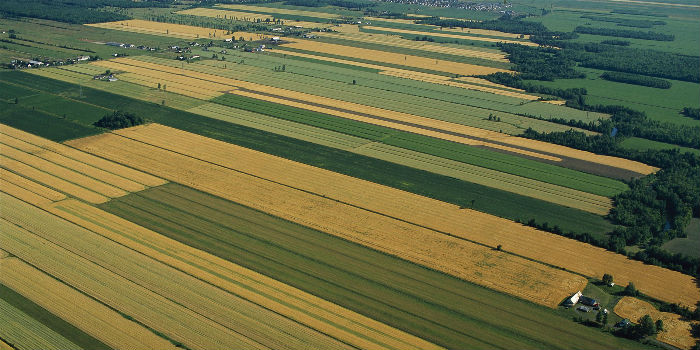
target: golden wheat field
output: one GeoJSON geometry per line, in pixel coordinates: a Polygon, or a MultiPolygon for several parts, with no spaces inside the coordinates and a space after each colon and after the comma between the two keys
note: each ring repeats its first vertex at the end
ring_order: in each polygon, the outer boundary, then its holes
{"type": "MultiPolygon", "coordinates": [[[[155,124],[121,130],[116,133],[142,142],[172,150],[196,158],[224,166],[327,198],[330,198],[394,218],[493,247],[500,245],[507,251],[585,275],[599,278],[605,273],[612,273],[619,281],[632,281],[643,293],[659,299],[691,306],[700,300],[700,291],[690,276],[630,259],[618,254],[561,236],[540,231],[514,222],[417,195],[339,174],[175,129],[155,124]],[[178,144],[169,143],[170,139],[178,139],[178,144]]],[[[110,158],[109,147],[119,148],[119,143],[128,140],[112,134],[72,141],[77,147],[110,158]]],[[[119,163],[127,160],[120,158],[115,160],[119,163]]]]}
{"type": "Polygon", "coordinates": [[[243,32],[230,32],[225,30],[209,28],[205,28],[186,25],[149,21],[145,20],[133,19],[135,20],[128,20],[90,24],[87,25],[99,28],[112,29],[138,33],[165,36],[177,38],[188,39],[205,38],[221,40],[231,38],[243,38],[248,41],[265,39],[270,36],[257,33],[243,32]]]}
{"type": "Polygon", "coordinates": [[[648,302],[632,297],[624,296],[617,304],[613,311],[621,317],[626,318],[633,322],[638,323],[638,320],[645,315],[649,315],[654,320],[663,320],[664,331],[661,332],[655,337],[659,340],[666,343],[681,349],[689,349],[696,343],[696,339],[691,335],[691,322],[683,320],[681,316],[673,313],[661,312],[648,302]]]}
{"type": "Polygon", "coordinates": [[[439,349],[435,345],[343,308],[324,300],[222,259],[163,236],[116,216],[75,200],[67,200],[52,205],[48,210],[57,215],[152,258],[179,269],[194,277],[242,297],[277,313],[356,347],[367,349],[439,349]]]}
{"type": "Polygon", "coordinates": [[[528,41],[523,41],[511,40],[503,38],[493,38],[480,36],[476,36],[453,34],[437,32],[431,32],[427,33],[424,31],[408,30],[410,29],[387,28],[372,26],[363,26],[364,29],[383,31],[390,31],[394,33],[417,35],[424,35],[428,34],[431,36],[455,39],[459,39],[490,42],[499,43],[497,42],[518,44],[528,46],[537,46],[539,45],[528,41]]]}
{"type": "Polygon", "coordinates": [[[269,14],[279,14],[294,15],[329,19],[337,18],[341,16],[335,14],[323,12],[310,11],[302,10],[296,10],[285,8],[281,8],[258,6],[251,5],[233,4],[225,4],[223,5],[217,5],[216,8],[223,8],[237,10],[241,10],[269,14]]]}
{"type": "Polygon", "coordinates": [[[245,205],[403,258],[493,289],[551,307],[557,306],[566,295],[585,286],[587,281],[582,277],[476,244],[327,198],[320,194],[314,194],[256,177],[115,135],[109,134],[75,140],[68,142],[73,146],[106,158],[166,177],[171,180],[245,205]]]}
{"type": "Polygon", "coordinates": [[[422,57],[369,49],[353,47],[310,40],[296,39],[291,39],[291,43],[280,45],[289,48],[339,56],[376,62],[430,70],[462,75],[484,75],[499,72],[504,72],[507,70],[469,64],[422,57]]]}
{"type": "Polygon", "coordinates": [[[250,22],[263,21],[262,22],[279,20],[279,25],[296,26],[306,28],[323,28],[330,27],[332,24],[313,22],[284,19],[278,19],[271,15],[237,11],[229,10],[224,10],[209,8],[193,8],[177,12],[178,14],[199,16],[217,18],[250,22]]]}
{"type": "Polygon", "coordinates": [[[55,315],[67,321],[83,331],[115,349],[176,349],[173,344],[135,322],[127,320],[115,311],[38,270],[17,258],[8,258],[3,260],[3,272],[0,276],[0,282],[31,300],[55,315]]]}

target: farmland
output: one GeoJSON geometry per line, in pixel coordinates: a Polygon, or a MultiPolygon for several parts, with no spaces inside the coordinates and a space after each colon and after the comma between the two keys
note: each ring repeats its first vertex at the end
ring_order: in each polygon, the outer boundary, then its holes
{"type": "MultiPolygon", "coordinates": [[[[383,214],[375,219],[378,223],[393,218],[418,225],[411,230],[431,229],[492,247],[501,244],[514,253],[592,276],[603,275],[606,263],[597,267],[596,261],[617,259],[615,274],[633,281],[648,294],[660,299],[692,305],[698,291],[691,278],[656,267],[645,267],[643,273],[638,273],[643,265],[611,253],[554,235],[548,235],[520,226],[518,235],[512,233],[517,225],[475,212],[466,215],[457,207],[380,186],[373,190],[351,190],[376,185],[326,173],[329,179],[324,181],[324,171],[299,164],[298,171],[293,163],[280,159],[279,171],[272,166],[274,157],[262,162],[248,161],[240,162],[230,159],[234,152],[241,152],[242,159],[254,159],[266,155],[178,131],[154,125],[122,132],[128,139],[107,135],[82,139],[70,144],[86,151],[133,166],[144,171],[155,171],[162,176],[168,171],[164,159],[170,158],[169,164],[177,163],[192,164],[205,160],[208,164],[218,164],[221,168],[206,166],[211,174],[202,171],[197,179],[185,173],[170,179],[251,206],[260,210],[308,225],[348,239],[355,240],[350,217],[373,217],[369,213],[383,214]],[[323,212],[291,207],[288,201],[308,202],[309,208],[327,208],[323,212]],[[573,254],[582,254],[579,260],[588,261],[585,264],[564,265],[573,254]],[[179,145],[167,145],[159,141],[173,137],[173,133],[179,135],[179,145]],[[229,181],[245,181],[250,188],[235,188],[236,184],[229,181]],[[562,247],[553,251],[534,248],[539,245],[562,247]],[[530,231],[533,238],[530,248],[524,237],[530,231]],[[156,148],[152,144],[179,152],[168,153],[156,148]],[[205,177],[219,185],[206,185],[202,182],[205,177]],[[244,192],[257,193],[254,198],[246,198],[244,192]],[[674,291],[668,289],[668,283],[678,283],[674,291]],[[502,226],[501,235],[494,234],[494,228],[502,226]],[[218,180],[216,174],[229,177],[227,181],[218,180]],[[657,272],[669,276],[663,279],[656,277],[657,272]],[[280,185],[289,186],[289,190],[276,189],[280,185]],[[474,229],[464,232],[464,225],[469,225],[474,229]],[[139,148],[143,158],[134,156],[139,148]],[[255,174],[256,178],[249,178],[242,174],[255,174]],[[344,207],[343,215],[334,208],[344,207]],[[411,204],[424,209],[417,212],[411,204]],[[364,208],[370,212],[360,212],[356,208],[364,208]],[[271,197],[263,197],[264,192],[269,192],[271,197]],[[241,174],[227,172],[234,169],[241,174]],[[259,179],[273,181],[267,184],[259,179]],[[540,243],[549,239],[553,243],[540,243]],[[323,186],[332,183],[337,187],[323,186]],[[335,220],[341,224],[330,225],[335,220]],[[141,140],[141,144],[129,140],[141,140]],[[434,211],[427,212],[434,205],[434,211]],[[226,157],[216,157],[224,153],[226,157]],[[509,235],[512,243],[508,244],[509,235]]],[[[410,258],[413,254],[401,247],[390,247],[383,243],[383,236],[378,236],[373,241],[366,237],[361,241],[372,247],[410,258]]],[[[450,266],[427,265],[451,273],[455,273],[450,266]]],[[[431,244],[426,233],[422,238],[427,244],[441,246],[441,238],[431,244]]],[[[543,301],[543,296],[532,294],[531,298],[543,301]]],[[[555,305],[562,299],[551,297],[555,305]]],[[[404,228],[404,235],[408,235],[408,228],[404,228]]],[[[427,261],[427,256],[420,261],[427,261]]]]}
{"type": "Polygon", "coordinates": [[[0,319],[0,350],[67,349],[339,349],[451,350],[466,349],[692,349],[697,347],[700,292],[697,247],[700,197],[699,6],[696,0],[551,0],[490,2],[381,0],[191,1],[142,1],[5,0],[0,2],[0,319]],[[568,303],[579,290],[587,297],[568,303]]]}

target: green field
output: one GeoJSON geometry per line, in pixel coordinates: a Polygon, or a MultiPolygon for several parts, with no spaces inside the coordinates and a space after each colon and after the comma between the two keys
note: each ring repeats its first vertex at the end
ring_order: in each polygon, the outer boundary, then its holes
{"type": "MultiPolygon", "coordinates": [[[[32,319],[65,338],[67,340],[83,349],[96,350],[111,350],[112,348],[58,317],[3,284],[0,284],[0,302],[5,302],[11,305],[32,319]]],[[[21,344],[17,344],[21,350],[21,344]]]]}
{"type": "Polygon", "coordinates": [[[696,258],[700,258],[700,218],[692,218],[685,231],[688,237],[684,238],[676,238],[665,243],[661,248],[673,253],[681,253],[696,258]]]}
{"type": "Polygon", "coordinates": [[[594,329],[575,324],[557,315],[555,311],[477,286],[329,235],[175,184],[169,184],[103,203],[101,208],[189,245],[226,259],[403,330],[452,349],[475,348],[559,349],[640,348],[640,344],[609,336],[594,329]]]}
{"type": "Polygon", "coordinates": [[[103,131],[95,127],[80,124],[39,111],[14,104],[9,104],[4,102],[0,102],[0,123],[8,125],[43,137],[58,142],[97,134],[103,131]]]}
{"type": "MultiPolygon", "coordinates": [[[[565,231],[581,233],[586,232],[599,237],[613,229],[613,225],[601,216],[578,210],[464,181],[369,157],[311,143],[181,111],[89,88],[82,88],[84,97],[93,104],[108,109],[119,109],[146,116],[152,121],[263,152],[407,191],[461,206],[470,207],[474,209],[502,217],[526,222],[533,218],[540,223],[548,222],[550,226],[557,225],[565,231]]],[[[53,85],[65,94],[78,92],[79,86],[20,72],[0,72],[0,80],[34,86],[53,85]]],[[[33,133],[47,132],[45,127],[32,128],[34,124],[16,126],[33,133]]],[[[86,126],[82,129],[99,131],[86,126]]]]}
{"type": "Polygon", "coordinates": [[[700,156],[700,150],[691,148],[678,146],[666,143],[659,142],[635,137],[631,137],[627,138],[620,143],[620,146],[627,149],[646,150],[655,150],[674,149],[678,149],[682,152],[689,152],[700,156]]]}

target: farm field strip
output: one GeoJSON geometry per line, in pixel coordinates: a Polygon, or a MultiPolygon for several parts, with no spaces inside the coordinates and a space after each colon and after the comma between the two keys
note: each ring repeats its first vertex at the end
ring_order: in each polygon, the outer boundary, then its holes
{"type": "Polygon", "coordinates": [[[253,302],[345,342],[366,349],[389,348],[403,349],[414,348],[418,349],[439,348],[434,345],[338,306],[329,302],[217,257],[188,246],[96,208],[74,200],[56,203],[49,211],[150,257],[253,302]]]}
{"type": "MultiPolygon", "coordinates": [[[[442,27],[442,30],[439,26],[426,25],[442,31],[453,32],[457,32],[469,34],[474,34],[491,36],[515,39],[521,39],[521,34],[510,33],[502,32],[494,30],[481,29],[469,28],[450,28],[442,27]]],[[[531,35],[524,35],[523,39],[529,40],[531,35]]]]}
{"type": "Polygon", "coordinates": [[[665,312],[661,312],[649,303],[633,297],[625,296],[615,305],[614,312],[621,317],[626,318],[635,323],[639,323],[639,319],[645,315],[649,315],[654,320],[662,320],[664,330],[655,337],[661,341],[681,349],[690,349],[696,344],[696,340],[692,335],[692,327],[689,321],[683,320],[681,316],[673,313],[665,312]]]}
{"type": "MultiPolygon", "coordinates": [[[[63,319],[92,336],[115,349],[175,349],[174,345],[138,324],[125,318],[117,312],[38,270],[17,258],[7,258],[2,261],[4,271],[0,277],[0,282],[26,297],[53,314],[63,319]]],[[[62,347],[62,349],[76,348],[74,347],[62,347]]]]}
{"type": "Polygon", "coordinates": [[[22,200],[29,203],[39,206],[44,206],[49,204],[53,202],[52,200],[41,195],[26,189],[4,179],[0,178],[0,191],[4,192],[22,200]]]}
{"type": "Polygon", "coordinates": [[[133,317],[141,322],[186,344],[222,344],[239,348],[296,348],[303,343],[306,348],[333,349],[346,349],[346,345],[224,291],[66,221],[16,200],[7,200],[7,206],[16,209],[2,215],[3,234],[10,244],[10,252],[98,299],[102,296],[108,299],[102,301],[133,317]],[[52,272],[43,264],[52,259],[63,261],[52,272]],[[37,242],[43,242],[43,249],[36,250],[37,242]],[[78,274],[79,282],[77,287],[72,280],[78,274]],[[182,332],[181,327],[188,327],[190,331],[182,332]],[[139,301],[139,305],[133,305],[130,300],[139,301]],[[65,263],[64,258],[73,260],[65,263]],[[144,311],[148,315],[138,315],[144,311]],[[20,222],[25,228],[18,227],[20,222]]]}
{"type": "Polygon", "coordinates": [[[232,123],[246,126],[322,145],[345,150],[350,150],[372,141],[369,140],[344,134],[299,123],[234,108],[214,103],[207,103],[207,104],[187,110],[189,112],[225,121],[232,123]]]}
{"type": "Polygon", "coordinates": [[[166,183],[167,181],[146,173],[135,170],[75,149],[46,139],[17,129],[2,125],[0,133],[36,146],[61,155],[114,174],[121,177],[146,186],[157,186],[166,183]]]}
{"type": "MultiPolygon", "coordinates": [[[[194,349],[209,349],[224,345],[240,347],[253,345],[239,339],[227,329],[175,303],[101,267],[89,261],[67,251],[4,219],[0,219],[0,235],[8,244],[7,249],[13,254],[78,290],[154,329],[194,349]]],[[[53,222],[60,221],[53,217],[53,222]]]]}
{"type": "Polygon", "coordinates": [[[64,194],[39,184],[28,179],[11,172],[3,168],[0,168],[0,174],[3,181],[6,181],[18,186],[52,201],[56,201],[65,199],[66,197],[64,194]]]}
{"type": "MultiPolygon", "coordinates": [[[[0,324],[2,324],[2,328],[0,328],[0,337],[10,343],[15,344],[20,349],[37,349],[52,350],[79,349],[81,348],[46,326],[0,298],[0,324]]],[[[8,270],[8,262],[15,258],[4,258],[0,264],[3,268],[3,272],[0,276],[2,279],[6,273],[11,273],[14,271],[8,270]]]]}
{"type": "Polygon", "coordinates": [[[539,96],[529,95],[505,90],[497,88],[491,88],[473,84],[455,82],[450,80],[436,79],[437,76],[432,76],[428,74],[416,74],[413,72],[403,72],[388,70],[377,73],[396,77],[421,81],[429,83],[445,85],[486,92],[505,96],[509,96],[526,100],[535,100],[539,99],[539,96]]]}
{"type": "Polygon", "coordinates": [[[214,7],[219,8],[223,8],[237,10],[241,10],[260,13],[269,14],[278,14],[302,16],[310,17],[314,17],[324,19],[330,19],[339,18],[340,15],[330,13],[300,10],[289,9],[285,8],[281,8],[257,6],[250,5],[230,4],[221,4],[214,7]]]}
{"type": "MultiPolygon", "coordinates": [[[[506,251],[592,277],[601,276],[605,273],[611,273],[621,280],[632,281],[645,294],[666,301],[692,305],[700,299],[700,291],[690,276],[629,259],[624,256],[561,236],[540,231],[503,219],[483,213],[462,209],[454,205],[328,171],[215,140],[155,124],[121,130],[116,133],[147,144],[129,143],[135,148],[151,148],[150,144],[233,169],[297,189],[362,208],[439,232],[443,232],[493,247],[501,244],[506,251]],[[178,144],[170,144],[167,140],[178,139],[178,144]]],[[[120,143],[128,140],[116,135],[99,135],[69,142],[89,152],[100,150],[100,155],[110,158],[110,147],[118,148],[120,143]]],[[[120,158],[115,161],[131,164],[129,160],[120,158]]],[[[121,146],[121,153],[126,154],[129,147],[121,146]]]]}
{"type": "Polygon", "coordinates": [[[132,20],[125,20],[112,22],[85,24],[89,26],[107,29],[111,29],[164,36],[186,39],[206,38],[217,39],[221,39],[234,37],[236,38],[243,37],[249,41],[263,39],[269,37],[263,34],[244,32],[235,32],[229,35],[225,30],[209,28],[205,28],[186,25],[158,22],[135,19],[132,20]]]}
{"type": "Polygon", "coordinates": [[[317,35],[321,37],[355,41],[365,43],[373,43],[396,47],[406,48],[416,50],[436,52],[466,57],[472,57],[504,62],[509,62],[502,53],[490,52],[479,50],[475,50],[458,48],[436,44],[430,44],[423,42],[408,40],[398,36],[380,34],[362,33],[344,33],[322,32],[317,35]]]}
{"type": "Polygon", "coordinates": [[[32,155],[66,168],[95,179],[128,192],[132,192],[144,190],[146,186],[95,167],[64,156],[60,154],[23,141],[3,133],[0,137],[0,143],[7,145],[21,151],[32,155]]]}
{"type": "Polygon", "coordinates": [[[372,142],[368,140],[288,121],[216,104],[208,104],[189,110],[191,112],[284,135],[289,136],[375,158],[479,184],[595,213],[604,216],[612,206],[609,198],[521,177],[497,171],[384,144],[372,142]],[[290,129],[280,128],[279,124],[289,125],[290,129]],[[251,122],[244,123],[240,121],[248,118],[251,122]],[[322,133],[318,135],[314,129],[322,133]],[[302,133],[301,137],[295,133],[302,133]]]}
{"type": "Polygon", "coordinates": [[[372,26],[363,26],[362,28],[367,30],[388,31],[386,32],[415,35],[426,35],[454,39],[458,39],[499,43],[497,42],[517,44],[528,46],[538,46],[538,44],[527,41],[521,41],[504,39],[483,37],[479,36],[463,35],[445,33],[430,31],[422,31],[403,29],[372,26]]]}
{"type": "Polygon", "coordinates": [[[154,88],[158,88],[159,84],[163,84],[168,92],[176,93],[178,94],[203,100],[207,100],[222,95],[222,92],[187,85],[179,81],[167,80],[161,77],[152,77],[130,73],[117,73],[117,77],[123,81],[148,87],[154,88]]]}
{"type": "Polygon", "coordinates": [[[370,143],[360,147],[353,152],[413,167],[483,185],[543,200],[564,206],[572,207],[600,215],[606,215],[612,207],[612,203],[609,198],[546,183],[467,164],[379,143],[370,143]]]}
{"type": "Polygon", "coordinates": [[[405,55],[397,53],[340,45],[300,39],[293,39],[291,43],[282,44],[281,46],[289,48],[334,55],[343,57],[367,60],[378,62],[443,72],[464,75],[484,75],[499,72],[506,72],[506,70],[463,63],[440,60],[417,56],[405,55]]]}
{"type": "Polygon", "coordinates": [[[248,12],[244,12],[229,10],[221,10],[210,8],[192,8],[176,12],[177,14],[186,15],[192,15],[197,16],[218,18],[252,22],[259,20],[263,21],[268,20],[273,20],[275,16],[264,14],[260,14],[248,12]]]}
{"type": "Polygon", "coordinates": [[[89,152],[165,177],[169,179],[279,217],[326,232],[481,285],[550,307],[554,307],[573,290],[581,289],[588,282],[582,277],[479,245],[331,199],[322,196],[330,193],[315,194],[293,188],[255,176],[249,175],[184,155],[112,134],[71,141],[71,145],[89,152]]]}

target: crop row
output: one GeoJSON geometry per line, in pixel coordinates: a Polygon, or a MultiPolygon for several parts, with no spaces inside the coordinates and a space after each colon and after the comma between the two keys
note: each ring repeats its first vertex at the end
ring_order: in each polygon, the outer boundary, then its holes
{"type": "MultiPolygon", "coordinates": [[[[0,338],[12,344],[16,344],[21,349],[40,349],[51,350],[80,349],[80,347],[74,344],[48,327],[19,310],[0,298],[0,324],[2,324],[2,328],[0,328],[0,338]]],[[[0,276],[3,280],[6,274],[13,274],[13,270],[12,261],[17,259],[11,258],[4,258],[1,263],[3,267],[3,272],[0,276]]]]}

